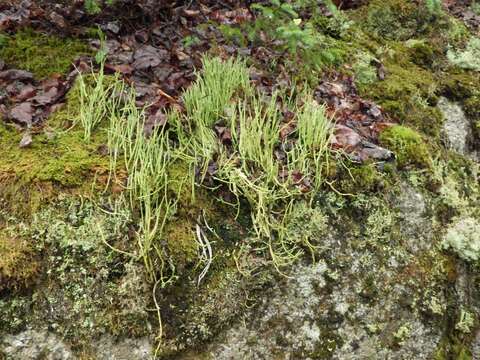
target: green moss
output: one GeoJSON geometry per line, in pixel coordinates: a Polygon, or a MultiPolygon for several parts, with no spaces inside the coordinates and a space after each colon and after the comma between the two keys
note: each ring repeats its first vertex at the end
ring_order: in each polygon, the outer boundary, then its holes
{"type": "Polygon", "coordinates": [[[182,272],[187,266],[195,265],[195,263],[199,261],[198,252],[198,245],[195,236],[195,223],[185,219],[180,219],[169,222],[165,230],[165,239],[169,258],[175,265],[178,271],[182,272]]]}
{"type": "Polygon", "coordinates": [[[408,47],[409,47],[409,54],[412,61],[414,64],[424,67],[428,67],[432,66],[436,56],[438,56],[438,54],[435,50],[431,45],[421,41],[411,43],[408,47]]]}
{"type": "Polygon", "coordinates": [[[354,194],[358,193],[369,192],[375,190],[382,181],[383,175],[378,171],[374,163],[370,163],[360,166],[353,167],[349,169],[349,174],[345,174],[344,179],[341,180],[339,189],[341,192],[354,194]]]}
{"type": "Polygon", "coordinates": [[[355,17],[357,20],[361,21],[365,29],[383,39],[387,39],[406,40],[416,35],[426,33],[433,27],[437,26],[437,20],[442,16],[433,12],[424,4],[420,4],[411,0],[407,1],[403,0],[374,0],[369,2],[368,6],[361,8],[356,12],[355,17]]]}
{"type": "Polygon", "coordinates": [[[34,130],[32,144],[26,148],[20,148],[19,143],[23,135],[13,128],[9,128],[5,123],[0,123],[0,145],[2,149],[2,156],[0,160],[0,195],[13,211],[19,211],[24,214],[33,213],[43,201],[51,196],[58,187],[71,190],[75,189],[81,192],[91,192],[93,179],[104,182],[108,176],[109,162],[108,155],[99,153],[99,147],[107,142],[107,134],[105,129],[101,127],[95,131],[91,142],[87,144],[83,141],[83,130],[78,126],[71,127],[78,116],[79,110],[78,87],[76,84],[67,95],[67,103],[48,118],[43,129],[34,130]]]}
{"type": "Polygon", "coordinates": [[[396,125],[384,130],[380,135],[379,140],[381,144],[395,153],[396,158],[399,168],[404,168],[410,165],[414,165],[420,167],[430,167],[432,163],[428,148],[420,135],[416,131],[404,126],[396,125]]]}
{"type": "MultiPolygon", "coordinates": [[[[464,109],[467,116],[474,120],[477,120],[477,124],[479,123],[480,119],[480,94],[477,95],[469,98],[464,102],[464,109]]],[[[477,130],[480,129],[477,126],[477,130]]]]}
{"type": "Polygon", "coordinates": [[[452,71],[447,74],[441,79],[440,86],[441,91],[449,98],[453,100],[462,101],[478,93],[478,78],[473,74],[468,72],[462,71],[452,71]]]}
{"type": "Polygon", "coordinates": [[[47,35],[31,29],[23,29],[18,32],[7,40],[0,41],[0,56],[5,62],[11,66],[30,71],[38,78],[44,78],[56,73],[65,74],[70,68],[72,63],[78,56],[92,53],[87,45],[79,40],[67,38],[62,38],[51,35],[47,35]]]}
{"type": "Polygon", "coordinates": [[[26,240],[12,236],[5,231],[0,230],[0,291],[7,289],[13,289],[17,290],[23,288],[32,283],[32,281],[39,271],[39,264],[35,256],[35,251],[32,247],[26,240]]]}
{"type": "Polygon", "coordinates": [[[433,360],[447,360],[451,359],[460,360],[472,360],[472,355],[470,351],[466,345],[461,343],[457,338],[451,339],[453,340],[445,339],[441,341],[439,346],[434,355],[433,360]]]}
{"type": "Polygon", "coordinates": [[[427,134],[436,137],[440,134],[443,122],[443,117],[441,113],[437,108],[433,106],[436,100],[435,94],[437,89],[437,85],[432,73],[412,63],[409,57],[409,50],[403,46],[398,44],[392,44],[393,55],[388,57],[384,62],[386,69],[386,79],[366,86],[359,86],[360,95],[372,99],[381,105],[388,114],[402,123],[409,124],[421,130],[427,134]]]}
{"type": "Polygon", "coordinates": [[[99,142],[94,145],[83,144],[81,131],[72,130],[64,133],[61,129],[55,129],[58,134],[45,133],[34,136],[32,146],[21,150],[18,145],[22,135],[0,124],[1,145],[4,153],[0,162],[0,175],[12,174],[18,182],[31,183],[46,181],[69,187],[83,185],[86,179],[97,170],[104,171],[108,168],[108,159],[98,154],[97,149],[99,142]]]}

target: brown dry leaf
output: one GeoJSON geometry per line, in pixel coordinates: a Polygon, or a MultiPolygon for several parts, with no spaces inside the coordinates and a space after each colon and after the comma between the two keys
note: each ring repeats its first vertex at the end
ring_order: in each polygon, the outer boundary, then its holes
{"type": "Polygon", "coordinates": [[[347,152],[352,150],[358,146],[361,142],[361,138],[359,134],[352,129],[346,126],[340,124],[336,124],[335,127],[334,135],[332,138],[332,145],[338,148],[342,148],[347,152]]]}
{"type": "Polygon", "coordinates": [[[144,70],[160,65],[164,61],[168,60],[170,58],[170,54],[167,50],[163,49],[159,49],[154,47],[150,45],[146,45],[141,47],[135,52],[134,56],[134,60],[133,67],[137,70],[144,70]]]}
{"type": "Polygon", "coordinates": [[[38,105],[42,105],[42,106],[50,104],[54,102],[58,99],[59,92],[57,88],[56,87],[52,87],[47,91],[37,95],[31,100],[35,101],[38,105]]]}
{"type": "Polygon", "coordinates": [[[13,121],[25,126],[31,125],[33,119],[34,109],[34,108],[30,102],[26,102],[24,103],[20,103],[22,104],[16,106],[10,110],[9,117],[13,121]]]}
{"type": "Polygon", "coordinates": [[[11,69],[0,72],[0,80],[8,81],[19,80],[33,80],[33,74],[27,71],[22,70],[11,69]]]}

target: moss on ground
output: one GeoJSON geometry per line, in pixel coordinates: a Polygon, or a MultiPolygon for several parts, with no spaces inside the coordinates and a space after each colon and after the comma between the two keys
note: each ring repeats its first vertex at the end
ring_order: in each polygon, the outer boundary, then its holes
{"type": "Polygon", "coordinates": [[[395,125],[383,131],[380,135],[379,140],[381,144],[394,152],[399,168],[404,168],[410,165],[427,168],[432,165],[432,160],[427,146],[420,134],[410,128],[399,125],[395,125]]]}
{"type": "Polygon", "coordinates": [[[68,94],[66,104],[48,118],[44,127],[40,129],[33,129],[32,133],[33,141],[31,145],[25,148],[20,148],[19,143],[23,135],[12,127],[8,127],[5,123],[0,123],[0,143],[4,153],[0,161],[0,198],[4,198],[4,203],[8,203],[11,210],[23,210],[24,214],[34,212],[42,201],[46,200],[60,188],[74,190],[79,193],[87,193],[91,191],[94,178],[102,186],[108,176],[109,162],[109,157],[100,150],[107,142],[106,130],[102,127],[95,132],[91,141],[87,144],[83,139],[83,131],[78,125],[73,126],[78,118],[79,110],[78,85],[75,85],[68,94]]]}
{"type": "Polygon", "coordinates": [[[88,55],[92,53],[87,44],[80,40],[69,38],[62,38],[52,35],[48,35],[32,29],[27,28],[18,31],[15,35],[11,36],[2,35],[0,42],[0,57],[10,66],[29,71],[39,78],[44,78],[56,74],[64,74],[68,72],[76,58],[82,55],[88,55]]]}

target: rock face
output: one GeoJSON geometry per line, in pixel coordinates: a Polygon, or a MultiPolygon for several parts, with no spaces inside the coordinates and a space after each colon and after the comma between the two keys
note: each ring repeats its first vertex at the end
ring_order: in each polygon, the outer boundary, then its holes
{"type": "MultiPolygon", "coordinates": [[[[71,360],[80,359],[72,351],[69,346],[53,333],[43,330],[33,330],[33,329],[14,335],[7,336],[2,340],[0,348],[8,359],[29,360],[71,360]]],[[[94,348],[95,350],[94,359],[99,360],[150,360],[153,353],[151,344],[147,338],[133,339],[126,339],[118,341],[109,336],[103,336],[100,340],[96,342],[94,348]]]]}
{"type": "MultiPolygon", "coordinates": [[[[448,229],[455,229],[455,218],[451,218],[451,227],[439,226],[434,218],[441,200],[404,181],[387,197],[358,197],[349,204],[349,213],[342,213],[342,197],[319,199],[316,205],[329,213],[331,221],[327,235],[318,241],[320,245],[313,261],[304,260],[264,288],[256,288],[254,306],[247,308],[240,297],[226,299],[222,308],[244,307],[237,318],[227,318],[219,332],[212,333],[211,341],[205,341],[202,351],[185,344],[186,352],[176,350],[159,358],[192,359],[238,360],[249,359],[316,359],[352,360],[361,359],[447,359],[476,359],[479,355],[480,342],[475,320],[480,312],[480,291],[475,285],[477,276],[470,263],[471,258],[466,261],[451,248],[442,246],[448,229]]],[[[60,336],[46,331],[30,329],[14,335],[9,335],[0,341],[0,349],[7,359],[48,360],[81,359],[60,336]]],[[[154,349],[152,340],[146,337],[132,338],[116,338],[110,335],[103,335],[91,342],[90,357],[101,360],[151,360],[154,349]]],[[[475,208],[465,199],[456,210],[478,219],[475,208]]],[[[198,320],[194,311],[188,319],[192,326],[209,325],[198,320]]],[[[459,188],[455,182],[451,188],[459,188]]]]}
{"type": "MultiPolygon", "coordinates": [[[[338,359],[430,359],[450,353],[443,344],[450,335],[449,321],[460,322],[460,310],[469,306],[471,312],[480,310],[471,306],[473,297],[478,296],[478,291],[467,285],[472,282],[472,275],[464,270],[454,286],[448,279],[447,259],[440,249],[441,230],[436,229],[431,214],[432,200],[411,186],[403,183],[397,195],[388,203],[370,198],[371,203],[358,205],[367,218],[357,222],[367,221],[368,229],[352,228],[348,231],[332,229],[331,235],[322,240],[326,249],[317,263],[299,265],[289,273],[287,278],[265,293],[259,306],[245,315],[238,323],[220,335],[201,356],[206,359],[338,359]],[[458,288],[454,295],[450,290],[451,286],[458,288]]],[[[472,352],[479,352],[475,340],[472,344],[472,352]]],[[[187,354],[179,359],[191,359],[193,355],[187,354]]]]}
{"type": "Polygon", "coordinates": [[[0,343],[5,356],[9,359],[37,360],[41,359],[52,360],[71,360],[76,359],[68,345],[64,344],[58,337],[53,334],[46,331],[27,330],[16,335],[7,336],[0,343]]]}
{"type": "Polygon", "coordinates": [[[479,154],[471,151],[469,148],[469,142],[472,137],[472,127],[470,121],[466,116],[462,108],[459,104],[452,102],[446,98],[441,97],[438,103],[438,107],[443,114],[445,121],[443,129],[448,141],[450,148],[465,156],[469,156],[479,161],[480,159],[479,154]]]}
{"type": "Polygon", "coordinates": [[[151,343],[148,338],[130,339],[126,339],[118,341],[109,336],[103,336],[97,343],[95,347],[96,349],[96,359],[101,360],[150,360],[153,352],[151,343]]]}

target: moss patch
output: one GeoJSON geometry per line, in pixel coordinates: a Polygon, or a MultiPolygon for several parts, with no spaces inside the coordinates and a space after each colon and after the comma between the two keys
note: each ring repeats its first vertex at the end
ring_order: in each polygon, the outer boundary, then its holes
{"type": "Polygon", "coordinates": [[[440,13],[430,8],[423,3],[419,4],[415,1],[411,0],[407,1],[401,0],[375,0],[369,2],[369,6],[361,7],[356,13],[355,18],[362,21],[363,27],[368,31],[383,39],[396,40],[405,40],[411,38],[416,35],[426,33],[441,24],[437,21],[442,17],[440,13]]]}
{"type": "Polygon", "coordinates": [[[432,163],[431,157],[428,149],[420,134],[409,128],[404,126],[396,125],[385,130],[381,133],[379,139],[381,144],[394,152],[396,157],[399,168],[404,168],[411,164],[419,167],[430,167],[432,163]]]}
{"type": "MultiPolygon", "coordinates": [[[[108,176],[109,160],[108,155],[100,154],[99,147],[107,142],[107,135],[105,129],[101,128],[94,132],[92,140],[88,145],[83,140],[83,130],[77,126],[70,128],[78,115],[79,105],[76,85],[67,96],[67,104],[50,116],[45,127],[34,132],[32,145],[22,149],[18,145],[23,135],[8,126],[0,122],[0,143],[3,153],[0,163],[0,198],[4,198],[9,205],[14,207],[21,204],[25,199],[40,200],[48,198],[54,187],[75,188],[90,192],[94,175],[99,175],[100,180],[108,176]]],[[[32,205],[32,211],[37,207],[32,205]]]]}
{"type": "Polygon", "coordinates": [[[395,54],[385,62],[387,74],[385,80],[359,88],[360,92],[363,96],[371,98],[380,104],[384,109],[388,113],[402,123],[411,124],[428,134],[436,137],[440,134],[443,118],[439,110],[432,106],[436,100],[435,95],[437,88],[436,82],[432,74],[428,71],[412,63],[408,56],[408,49],[398,44],[395,47],[395,54]]]}
{"type": "Polygon", "coordinates": [[[198,246],[195,237],[195,224],[189,220],[183,219],[179,219],[169,223],[165,231],[165,237],[169,259],[173,262],[178,271],[182,272],[187,266],[191,266],[198,262],[198,246]]]}
{"type": "Polygon", "coordinates": [[[70,68],[73,62],[78,56],[91,54],[91,51],[85,43],[77,39],[65,38],[44,34],[31,29],[22,29],[13,36],[9,37],[3,36],[3,40],[0,39],[0,56],[5,62],[11,66],[30,71],[38,78],[44,78],[56,73],[65,74],[70,68]]]}
{"type": "Polygon", "coordinates": [[[344,174],[342,179],[339,184],[339,190],[344,193],[349,193],[353,194],[374,191],[382,182],[383,174],[381,174],[373,163],[369,163],[362,166],[358,166],[350,168],[348,174],[344,174]]]}
{"type": "Polygon", "coordinates": [[[7,289],[17,290],[25,287],[29,285],[37,274],[40,266],[35,258],[35,252],[27,241],[23,239],[11,236],[3,231],[0,231],[0,291],[7,289]]]}

